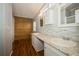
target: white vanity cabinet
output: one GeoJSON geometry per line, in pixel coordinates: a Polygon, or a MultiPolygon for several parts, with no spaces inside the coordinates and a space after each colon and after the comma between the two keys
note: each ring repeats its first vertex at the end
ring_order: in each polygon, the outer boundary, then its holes
{"type": "Polygon", "coordinates": [[[44,43],[44,56],[66,56],[66,55],[62,53],[62,52],[51,46],[46,43],[44,43]]]}
{"type": "Polygon", "coordinates": [[[46,4],[42,9],[40,13],[40,16],[43,17],[43,21],[44,25],[53,24],[54,22],[53,21],[53,17],[54,13],[53,15],[53,9],[50,8],[50,4],[46,4]]]}
{"type": "Polygon", "coordinates": [[[47,8],[42,9],[45,11],[43,13],[42,11],[43,21],[44,25],[57,25],[58,20],[57,22],[58,16],[58,4],[48,4],[47,7],[45,6],[47,8]]]}
{"type": "Polygon", "coordinates": [[[32,45],[36,51],[37,52],[38,52],[44,49],[44,47],[43,44],[44,46],[43,42],[44,41],[42,41],[34,35],[32,35],[32,45]]]}
{"type": "Polygon", "coordinates": [[[44,21],[45,26],[46,25],[49,24],[53,24],[53,10],[49,9],[47,9],[43,14],[44,19],[43,17],[44,21]]]}

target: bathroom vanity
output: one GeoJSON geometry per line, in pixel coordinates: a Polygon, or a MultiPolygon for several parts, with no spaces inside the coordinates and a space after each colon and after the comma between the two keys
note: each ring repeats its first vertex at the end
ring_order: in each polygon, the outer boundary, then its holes
{"type": "Polygon", "coordinates": [[[75,46],[77,45],[76,42],[69,40],[65,40],[61,38],[53,37],[50,36],[45,34],[39,33],[32,33],[32,44],[35,50],[38,52],[44,49],[44,55],[47,56],[68,56],[75,55],[79,55],[78,51],[78,47],[75,46]]]}
{"type": "Polygon", "coordinates": [[[40,14],[36,17],[37,25],[37,32],[41,32],[39,33],[32,33],[32,44],[35,49],[37,52],[43,50],[44,50],[44,55],[47,56],[70,56],[74,55],[75,56],[79,55],[79,43],[78,45],[79,41],[79,26],[78,28],[79,24],[79,2],[78,4],[74,3],[66,3],[68,4],[64,3],[60,3],[58,4],[46,4],[39,13],[40,14]],[[78,40],[78,44],[77,42],[78,40]]]}

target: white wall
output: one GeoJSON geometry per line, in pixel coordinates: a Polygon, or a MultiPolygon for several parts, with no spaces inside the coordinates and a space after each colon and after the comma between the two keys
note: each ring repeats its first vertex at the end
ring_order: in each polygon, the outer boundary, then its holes
{"type": "Polygon", "coordinates": [[[2,27],[0,29],[2,28],[1,32],[3,33],[1,34],[2,36],[1,35],[2,39],[0,39],[1,40],[0,42],[2,42],[2,43],[0,43],[0,44],[2,44],[2,46],[0,46],[0,49],[2,48],[2,51],[0,50],[0,52],[2,52],[2,53],[0,53],[0,55],[10,55],[10,53],[12,49],[12,40],[13,40],[13,27],[12,26],[13,26],[13,18],[12,18],[12,5],[11,4],[5,3],[4,4],[0,4],[0,9],[1,11],[0,12],[2,12],[2,13],[0,13],[0,15],[1,15],[0,18],[1,18],[2,15],[2,19],[0,19],[0,22],[2,22],[0,24],[2,23],[2,27]],[[2,35],[3,34],[3,35],[2,35]]]}
{"type": "Polygon", "coordinates": [[[3,47],[3,4],[0,4],[0,55],[4,55],[4,53],[3,50],[4,52],[3,47]]]}

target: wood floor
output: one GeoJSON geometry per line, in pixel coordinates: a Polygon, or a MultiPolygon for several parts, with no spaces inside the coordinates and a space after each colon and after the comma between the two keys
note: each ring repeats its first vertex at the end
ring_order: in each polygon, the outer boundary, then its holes
{"type": "Polygon", "coordinates": [[[24,41],[24,39],[22,40],[15,40],[13,43],[13,51],[12,56],[44,56],[44,51],[41,51],[37,53],[32,46],[31,41],[29,39],[27,42],[26,38],[24,41]]]}

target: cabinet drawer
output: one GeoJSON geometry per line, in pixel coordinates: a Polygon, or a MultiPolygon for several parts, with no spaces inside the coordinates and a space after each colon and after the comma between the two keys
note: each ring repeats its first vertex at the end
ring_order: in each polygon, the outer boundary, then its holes
{"type": "Polygon", "coordinates": [[[36,36],[32,35],[32,45],[36,51],[37,52],[38,52],[44,49],[44,45],[42,41],[37,38],[36,36]]]}
{"type": "Polygon", "coordinates": [[[44,55],[47,56],[65,56],[65,54],[64,54],[60,51],[56,49],[45,43],[44,46],[44,55]]]}

